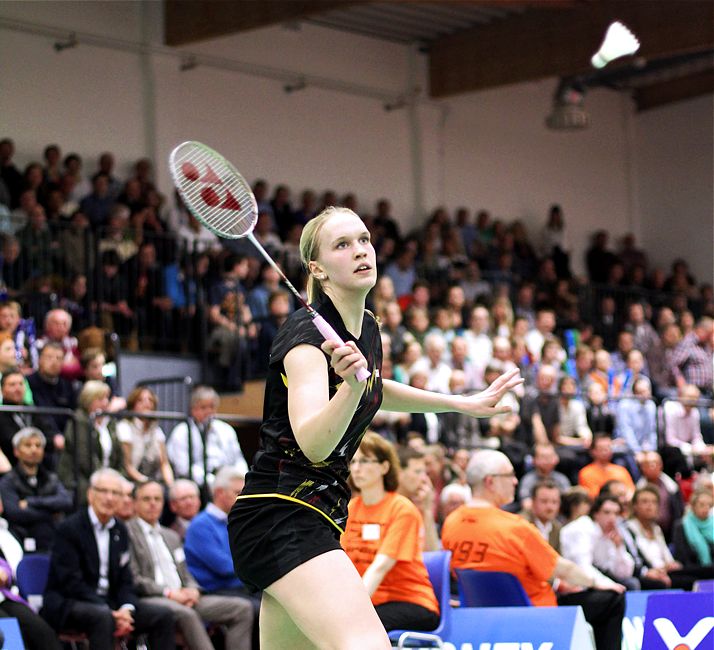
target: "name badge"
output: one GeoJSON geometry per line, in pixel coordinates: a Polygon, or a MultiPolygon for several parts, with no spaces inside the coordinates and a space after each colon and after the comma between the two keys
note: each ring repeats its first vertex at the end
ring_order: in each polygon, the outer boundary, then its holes
{"type": "Polygon", "coordinates": [[[362,539],[366,541],[376,541],[380,539],[380,524],[363,524],[362,529],[362,539]]]}
{"type": "Polygon", "coordinates": [[[36,540],[33,538],[28,537],[24,539],[23,543],[24,547],[24,551],[29,552],[35,552],[36,550],[36,540]]]}

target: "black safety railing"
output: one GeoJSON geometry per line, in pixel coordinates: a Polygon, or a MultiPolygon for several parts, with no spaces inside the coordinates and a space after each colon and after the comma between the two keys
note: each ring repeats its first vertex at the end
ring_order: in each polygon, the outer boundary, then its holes
{"type": "MultiPolygon", "coordinates": [[[[153,378],[145,379],[137,382],[136,386],[149,389],[156,394],[159,406],[162,410],[183,413],[188,413],[190,408],[190,396],[192,387],[194,382],[192,377],[187,376],[185,377],[175,377],[153,378]]],[[[159,425],[163,428],[169,423],[160,420],[159,425]]]]}

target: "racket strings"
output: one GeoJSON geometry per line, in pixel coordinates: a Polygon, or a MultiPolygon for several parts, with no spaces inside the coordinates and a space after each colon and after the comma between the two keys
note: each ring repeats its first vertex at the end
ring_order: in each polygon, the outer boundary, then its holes
{"type": "Polygon", "coordinates": [[[252,194],[225,163],[209,151],[205,151],[197,147],[190,146],[179,152],[173,163],[173,172],[181,191],[193,212],[198,212],[201,218],[212,230],[224,236],[241,237],[249,233],[253,227],[255,216],[252,194]],[[217,186],[230,193],[241,207],[237,210],[224,208],[222,204],[228,196],[228,193],[217,205],[211,206],[204,197],[205,190],[217,186]],[[200,182],[200,178],[192,179],[187,177],[183,170],[187,163],[198,170],[210,168],[221,182],[215,183],[200,182]]]}

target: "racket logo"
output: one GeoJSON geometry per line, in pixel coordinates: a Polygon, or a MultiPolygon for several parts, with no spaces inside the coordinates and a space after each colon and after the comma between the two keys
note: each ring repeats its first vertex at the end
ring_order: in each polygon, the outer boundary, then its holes
{"type": "Polygon", "coordinates": [[[181,173],[187,185],[197,183],[204,185],[199,193],[202,200],[208,207],[232,211],[237,211],[241,210],[241,205],[228,188],[223,187],[223,181],[207,163],[202,174],[196,165],[188,161],[184,161],[181,166],[181,173]],[[216,188],[222,189],[225,194],[223,200],[216,188]]]}

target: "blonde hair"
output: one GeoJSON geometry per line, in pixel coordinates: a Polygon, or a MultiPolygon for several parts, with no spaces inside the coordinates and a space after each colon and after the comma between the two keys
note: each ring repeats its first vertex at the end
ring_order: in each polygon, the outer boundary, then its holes
{"type": "Polygon", "coordinates": [[[348,208],[328,206],[321,212],[304,226],[300,239],[299,249],[300,249],[301,260],[308,273],[307,290],[308,302],[312,302],[324,294],[321,282],[310,272],[309,265],[309,261],[316,261],[319,255],[319,236],[322,228],[329,219],[339,213],[348,213],[358,217],[358,215],[348,208]]]}
{"type": "Polygon", "coordinates": [[[109,397],[111,391],[109,386],[104,382],[97,380],[88,380],[83,386],[78,397],[78,403],[81,409],[88,411],[93,401],[103,397],[109,397]]]}

